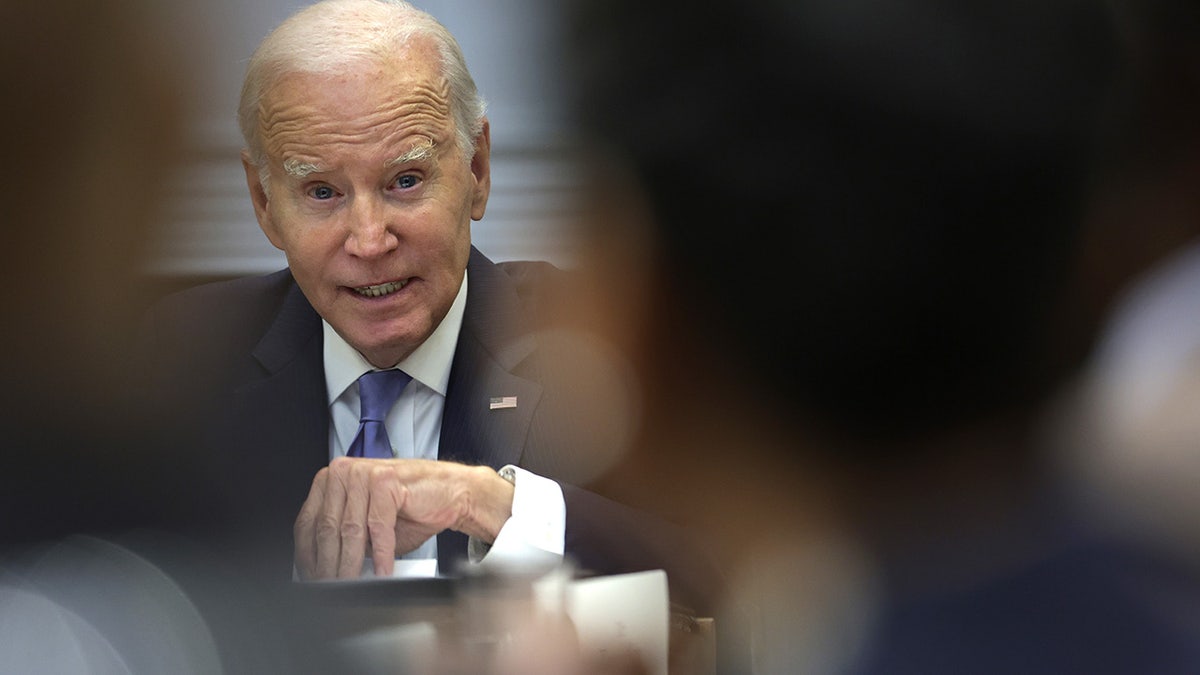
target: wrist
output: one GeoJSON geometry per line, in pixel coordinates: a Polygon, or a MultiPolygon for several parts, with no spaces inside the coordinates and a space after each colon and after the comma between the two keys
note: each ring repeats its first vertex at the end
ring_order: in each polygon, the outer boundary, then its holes
{"type": "Polygon", "coordinates": [[[511,516],[515,484],[486,465],[469,468],[468,480],[470,488],[468,491],[469,499],[467,514],[459,530],[469,536],[490,544],[495,541],[501,529],[511,516]]]}

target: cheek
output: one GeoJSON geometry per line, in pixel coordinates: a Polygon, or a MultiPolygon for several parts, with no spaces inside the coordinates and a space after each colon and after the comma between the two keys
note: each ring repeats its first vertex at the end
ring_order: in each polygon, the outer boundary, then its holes
{"type": "Polygon", "coordinates": [[[462,213],[447,209],[430,209],[408,219],[410,226],[404,239],[424,253],[426,257],[434,257],[444,262],[455,262],[466,259],[469,253],[470,241],[470,220],[462,218],[462,213]]]}
{"type": "Polygon", "coordinates": [[[285,236],[285,254],[289,265],[297,279],[315,280],[322,276],[333,263],[341,247],[337,239],[316,228],[301,230],[293,226],[285,236]]]}
{"type": "Polygon", "coordinates": [[[274,228],[289,257],[295,256],[302,260],[323,256],[343,245],[344,236],[339,233],[343,230],[335,218],[316,218],[286,203],[281,203],[271,209],[274,228]]]}
{"type": "Polygon", "coordinates": [[[457,272],[465,268],[469,255],[471,242],[470,237],[469,220],[467,224],[457,225],[454,230],[448,233],[444,241],[444,250],[443,254],[449,267],[457,272]]]}

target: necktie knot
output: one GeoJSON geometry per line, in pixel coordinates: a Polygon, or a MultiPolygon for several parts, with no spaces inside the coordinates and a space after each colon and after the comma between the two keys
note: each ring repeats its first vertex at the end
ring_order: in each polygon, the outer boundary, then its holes
{"type": "Polygon", "coordinates": [[[401,371],[393,369],[382,371],[374,371],[363,374],[358,380],[360,400],[360,423],[358,432],[347,453],[349,456],[362,457],[391,458],[392,454],[384,423],[388,412],[403,390],[411,380],[411,376],[401,371]]]}
{"type": "Polygon", "coordinates": [[[359,378],[360,410],[360,421],[368,421],[383,422],[388,412],[402,391],[412,378],[401,370],[391,370],[367,372],[359,378]]]}

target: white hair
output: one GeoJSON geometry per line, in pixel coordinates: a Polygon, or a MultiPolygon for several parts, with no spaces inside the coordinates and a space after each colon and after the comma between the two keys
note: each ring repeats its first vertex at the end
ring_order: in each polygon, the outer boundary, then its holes
{"type": "Polygon", "coordinates": [[[440,55],[442,74],[449,89],[449,104],[458,145],[465,157],[473,157],[476,139],[482,131],[486,106],[468,70],[460,47],[449,31],[432,16],[400,0],[323,0],[292,15],[265,38],[249,61],[238,110],[239,123],[252,162],[265,177],[268,165],[260,127],[260,112],[264,93],[283,76],[296,73],[319,74],[332,73],[361,61],[384,62],[393,57],[415,36],[432,39],[440,55]]]}

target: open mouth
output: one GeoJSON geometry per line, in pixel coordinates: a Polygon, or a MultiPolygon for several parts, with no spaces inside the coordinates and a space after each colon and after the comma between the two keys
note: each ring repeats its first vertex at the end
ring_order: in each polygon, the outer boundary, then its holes
{"type": "Polygon", "coordinates": [[[374,298],[389,295],[401,289],[406,285],[407,281],[392,281],[377,285],[354,287],[353,290],[361,296],[374,298]]]}

